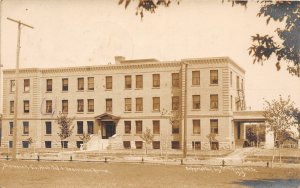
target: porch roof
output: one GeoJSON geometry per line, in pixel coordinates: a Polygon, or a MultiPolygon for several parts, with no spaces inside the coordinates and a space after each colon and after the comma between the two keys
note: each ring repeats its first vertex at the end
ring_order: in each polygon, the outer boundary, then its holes
{"type": "Polygon", "coordinates": [[[263,111],[236,111],[238,112],[233,112],[233,121],[236,122],[250,122],[248,123],[255,122],[265,122],[266,119],[265,118],[263,115],[263,111]]]}
{"type": "Polygon", "coordinates": [[[112,114],[107,113],[103,113],[103,114],[96,116],[95,119],[103,121],[115,121],[120,119],[120,117],[112,115],[112,114]]]}

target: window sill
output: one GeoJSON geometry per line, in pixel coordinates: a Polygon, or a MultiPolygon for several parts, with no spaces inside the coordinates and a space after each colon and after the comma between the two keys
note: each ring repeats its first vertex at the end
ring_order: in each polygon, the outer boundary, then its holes
{"type": "Polygon", "coordinates": [[[135,88],[135,90],[142,90],[144,88],[135,88]]]}
{"type": "Polygon", "coordinates": [[[22,93],[30,93],[30,91],[25,91],[22,93]]]}
{"type": "Polygon", "coordinates": [[[124,113],[132,113],[132,111],[124,111],[124,113]]]}
{"type": "Polygon", "coordinates": [[[218,84],[210,84],[210,86],[218,86],[218,84]]]}
{"type": "Polygon", "coordinates": [[[143,134],[141,133],[138,133],[134,134],[134,136],[141,136],[143,134]]]}
{"type": "Polygon", "coordinates": [[[152,87],[152,89],[160,89],[160,87],[152,87]]]}
{"type": "Polygon", "coordinates": [[[200,83],[199,85],[191,85],[191,87],[200,87],[200,83]]]}
{"type": "Polygon", "coordinates": [[[29,136],[29,134],[23,134],[20,136],[29,136]]]}
{"type": "Polygon", "coordinates": [[[135,113],[143,113],[143,111],[135,111],[135,113]]]}
{"type": "Polygon", "coordinates": [[[81,133],[77,133],[76,136],[83,136],[83,133],[79,134],[81,133]]]}
{"type": "Polygon", "coordinates": [[[64,93],[67,93],[69,91],[67,90],[64,90],[60,92],[64,93]]]}
{"type": "Polygon", "coordinates": [[[52,91],[46,91],[46,93],[52,93],[52,91]]]}
{"type": "Polygon", "coordinates": [[[154,136],[161,136],[160,133],[153,133],[154,136]]]}
{"type": "Polygon", "coordinates": [[[132,90],[132,88],[124,88],[124,90],[132,90]]]}
{"type": "Polygon", "coordinates": [[[193,133],[195,134],[191,134],[191,136],[201,136],[201,133],[197,134],[193,133]]]}
{"type": "Polygon", "coordinates": [[[94,114],[94,112],[87,112],[87,114],[94,114]]]}
{"type": "Polygon", "coordinates": [[[112,111],[104,111],[107,113],[112,113],[112,111]]]}
{"type": "Polygon", "coordinates": [[[77,92],[84,92],[84,90],[77,90],[77,92]]]}
{"type": "Polygon", "coordinates": [[[192,111],[201,111],[201,109],[192,109],[192,111]]]}
{"type": "Polygon", "coordinates": [[[219,111],[219,109],[210,109],[210,111],[219,111]]]}
{"type": "Polygon", "coordinates": [[[180,87],[178,86],[172,86],[172,89],[180,89],[180,87]]]}
{"type": "Polygon", "coordinates": [[[131,133],[125,133],[124,136],[131,136],[131,133]]]}
{"type": "Polygon", "coordinates": [[[10,92],[10,94],[15,94],[15,92],[10,92]]]}
{"type": "Polygon", "coordinates": [[[86,91],[88,92],[94,92],[94,88],[93,90],[89,89],[89,90],[86,91]]]}
{"type": "Polygon", "coordinates": [[[105,89],[105,91],[112,91],[112,89],[105,89]]]}
{"type": "Polygon", "coordinates": [[[52,134],[46,134],[43,136],[52,136],[52,134]]]}
{"type": "Polygon", "coordinates": [[[152,113],[160,113],[160,110],[153,110],[152,113]]]}
{"type": "Polygon", "coordinates": [[[77,114],[84,114],[84,112],[77,112],[77,114]]]}

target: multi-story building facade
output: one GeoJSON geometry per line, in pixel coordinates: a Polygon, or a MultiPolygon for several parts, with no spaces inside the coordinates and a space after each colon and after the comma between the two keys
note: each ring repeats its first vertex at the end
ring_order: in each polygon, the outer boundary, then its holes
{"type": "MultiPolygon", "coordinates": [[[[236,138],[233,117],[234,112],[243,110],[245,106],[244,95],[244,81],[245,71],[228,57],[193,59],[186,59],[179,61],[162,62],[154,59],[127,60],[123,57],[117,56],[115,64],[109,65],[44,69],[32,68],[20,69],[18,87],[19,85],[18,102],[18,130],[17,147],[22,148],[28,147],[28,137],[32,138],[37,148],[57,148],[62,146],[58,135],[59,129],[56,119],[59,113],[65,113],[70,117],[74,117],[74,130],[72,135],[65,140],[66,147],[79,147],[82,143],[79,137],[85,132],[99,137],[103,140],[109,139],[115,142],[110,148],[140,148],[144,146],[140,135],[148,128],[154,135],[154,140],[150,146],[154,149],[165,147],[176,149],[181,149],[186,137],[187,149],[230,149],[234,147],[236,138]],[[170,125],[170,119],[175,116],[179,116],[170,125]],[[209,139],[210,132],[216,135],[214,139],[209,139]]],[[[2,134],[2,147],[12,147],[15,106],[15,70],[4,70],[2,134]]]]}

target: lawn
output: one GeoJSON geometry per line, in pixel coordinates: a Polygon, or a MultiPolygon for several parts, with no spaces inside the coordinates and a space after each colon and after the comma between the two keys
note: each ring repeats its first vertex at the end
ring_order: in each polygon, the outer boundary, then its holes
{"type": "Polygon", "coordinates": [[[52,187],[143,187],[217,187],[221,186],[226,187],[256,186],[263,185],[274,186],[279,185],[287,187],[298,187],[300,184],[300,169],[292,168],[274,168],[230,167],[196,166],[174,165],[129,164],[119,163],[110,163],[74,162],[15,161],[8,161],[0,160],[0,187],[41,187],[45,188],[52,187]]]}

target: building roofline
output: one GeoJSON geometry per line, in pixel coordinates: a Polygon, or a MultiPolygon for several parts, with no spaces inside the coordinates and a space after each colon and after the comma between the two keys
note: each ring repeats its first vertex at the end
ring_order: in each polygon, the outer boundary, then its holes
{"type": "MultiPolygon", "coordinates": [[[[159,67],[180,66],[183,62],[196,63],[221,63],[228,62],[240,70],[245,74],[245,70],[228,57],[210,57],[208,58],[196,58],[186,59],[171,61],[159,61],[155,59],[142,59],[130,60],[126,60],[119,64],[94,65],[88,66],[78,66],[66,67],[44,68],[22,68],[21,67],[20,72],[44,72],[42,73],[48,72],[59,71],[57,72],[69,70],[67,71],[89,70],[100,70],[98,69],[107,70],[115,70],[125,68],[125,69],[132,68],[140,68],[159,67]]],[[[16,69],[4,69],[3,72],[6,73],[14,73],[16,69]]]]}

